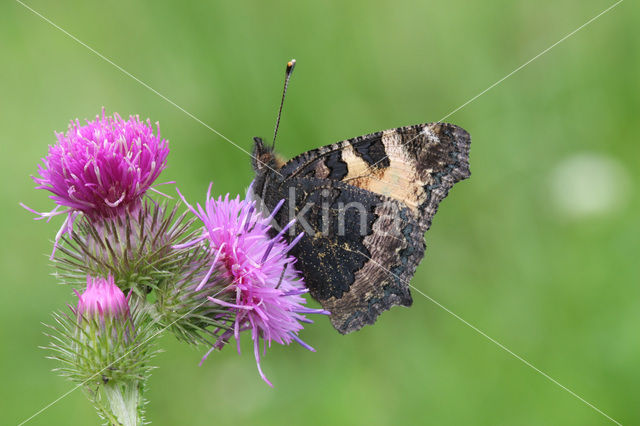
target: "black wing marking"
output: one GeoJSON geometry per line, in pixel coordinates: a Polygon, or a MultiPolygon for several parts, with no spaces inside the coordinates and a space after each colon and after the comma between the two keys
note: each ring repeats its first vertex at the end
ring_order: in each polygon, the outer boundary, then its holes
{"type": "Polygon", "coordinates": [[[296,267],[301,271],[312,296],[331,312],[331,320],[334,327],[343,334],[357,330],[367,324],[373,324],[380,314],[395,305],[411,306],[412,301],[408,284],[424,254],[425,247],[422,229],[408,209],[393,199],[342,183],[325,179],[307,178],[298,178],[284,181],[277,191],[270,191],[266,205],[270,206],[290,194],[290,187],[295,188],[294,214],[290,215],[288,202],[275,217],[281,227],[297,215],[298,220],[289,238],[305,230],[305,235],[290,252],[298,259],[296,267]]]}

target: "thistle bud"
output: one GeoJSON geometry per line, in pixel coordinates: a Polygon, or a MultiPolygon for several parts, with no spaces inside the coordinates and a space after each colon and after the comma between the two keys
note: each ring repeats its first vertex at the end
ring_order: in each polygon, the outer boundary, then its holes
{"type": "Polygon", "coordinates": [[[107,279],[87,277],[87,286],[85,291],[81,294],[75,291],[79,299],[76,310],[79,317],[92,318],[99,318],[103,323],[106,318],[115,320],[125,322],[130,318],[130,312],[127,298],[119,287],[115,285],[113,277],[110,274],[107,279]]]}
{"type": "Polygon", "coordinates": [[[98,411],[101,417],[112,424],[139,424],[142,420],[142,391],[144,383],[151,371],[150,360],[156,353],[153,347],[155,334],[153,327],[154,323],[145,309],[137,305],[130,309],[129,300],[115,283],[112,275],[105,278],[87,276],[87,287],[82,293],[76,292],[79,298],[76,308],[71,308],[73,315],[63,314],[55,314],[56,326],[49,326],[54,332],[49,348],[55,353],[50,357],[62,362],[64,366],[56,370],[82,385],[98,411]]]}

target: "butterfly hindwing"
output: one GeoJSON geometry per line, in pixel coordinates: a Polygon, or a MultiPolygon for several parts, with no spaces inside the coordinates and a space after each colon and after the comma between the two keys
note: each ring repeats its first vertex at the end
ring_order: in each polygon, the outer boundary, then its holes
{"type": "Polygon", "coordinates": [[[270,204],[289,195],[293,195],[275,216],[276,221],[283,227],[292,217],[299,216],[291,235],[303,232],[307,234],[290,250],[297,260],[296,267],[303,272],[305,282],[313,297],[317,300],[330,312],[333,326],[342,333],[348,333],[375,322],[380,313],[395,305],[410,306],[412,302],[408,283],[424,253],[425,248],[422,230],[408,209],[393,199],[342,183],[326,179],[308,178],[295,178],[284,181],[277,192],[271,192],[266,202],[270,204]]]}

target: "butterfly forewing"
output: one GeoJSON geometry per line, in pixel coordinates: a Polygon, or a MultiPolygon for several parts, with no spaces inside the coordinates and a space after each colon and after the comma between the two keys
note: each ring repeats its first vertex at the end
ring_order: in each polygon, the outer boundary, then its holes
{"type": "Polygon", "coordinates": [[[374,133],[347,140],[313,150],[296,157],[285,164],[280,170],[286,179],[298,177],[312,177],[335,180],[395,199],[404,204],[413,212],[426,230],[439,202],[444,198],[454,183],[469,176],[469,168],[468,159],[470,140],[469,134],[460,127],[445,123],[429,123],[403,127],[374,133]]]}

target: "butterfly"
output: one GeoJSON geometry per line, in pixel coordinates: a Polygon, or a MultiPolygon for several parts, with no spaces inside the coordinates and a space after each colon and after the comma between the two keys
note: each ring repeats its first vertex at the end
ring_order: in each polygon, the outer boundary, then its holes
{"type": "MultiPolygon", "coordinates": [[[[289,231],[281,233],[289,241],[298,240],[289,253],[297,259],[295,266],[301,273],[312,297],[329,311],[332,324],[343,335],[373,323],[380,314],[395,305],[410,306],[412,302],[409,283],[425,251],[424,233],[429,229],[439,205],[455,183],[469,177],[469,158],[470,136],[463,128],[447,123],[426,123],[371,133],[308,151],[284,163],[275,153],[273,144],[268,146],[262,138],[254,138],[253,158],[254,180],[251,187],[252,196],[260,201],[264,210],[270,212],[280,206],[273,217],[277,227],[289,231]]],[[[295,61],[288,62],[283,98],[292,71],[295,61]]],[[[282,102],[276,126],[276,135],[282,107],[282,102]]]]}

